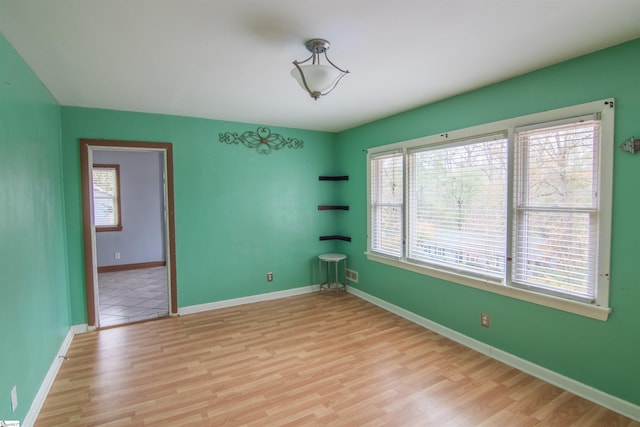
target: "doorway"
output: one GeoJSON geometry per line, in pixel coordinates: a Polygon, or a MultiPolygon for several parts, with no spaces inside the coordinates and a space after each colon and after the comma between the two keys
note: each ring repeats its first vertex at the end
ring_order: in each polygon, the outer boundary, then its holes
{"type": "MultiPolygon", "coordinates": [[[[87,319],[89,327],[94,328],[135,321],[167,314],[177,315],[177,290],[175,264],[175,234],[173,184],[173,167],[172,144],[166,143],[81,139],[81,170],[86,293],[87,307],[87,319]],[[153,239],[159,239],[164,259],[160,261],[131,262],[136,261],[135,256],[125,251],[121,254],[115,241],[122,244],[125,234],[117,234],[118,226],[122,231],[122,224],[114,224],[106,228],[109,233],[101,233],[104,225],[99,218],[94,217],[94,207],[104,202],[95,196],[93,187],[94,165],[105,163],[105,153],[115,157],[138,156],[158,159],[163,172],[158,185],[164,208],[158,220],[162,227],[161,236],[156,235],[153,239]],[[109,316],[103,313],[101,322],[100,307],[111,307],[109,316]],[[159,307],[164,297],[164,308],[159,307]],[[133,257],[120,259],[121,255],[133,257]],[[144,302],[145,295],[150,299],[144,302]],[[111,261],[104,261],[111,256],[111,261]],[[101,305],[101,295],[104,300],[101,305]]],[[[141,244],[144,239],[133,239],[141,244]]],[[[130,217],[129,225],[133,225],[130,217]]]]}

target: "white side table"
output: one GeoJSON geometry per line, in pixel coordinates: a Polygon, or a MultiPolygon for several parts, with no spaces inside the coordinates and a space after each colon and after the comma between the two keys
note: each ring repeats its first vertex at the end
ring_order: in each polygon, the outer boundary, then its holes
{"type": "Polygon", "coordinates": [[[343,279],[346,276],[346,255],[337,253],[326,253],[318,256],[318,275],[320,282],[320,291],[334,289],[337,293],[339,290],[346,291],[346,283],[339,280],[339,265],[342,260],[343,279]],[[326,281],[322,282],[322,262],[326,263],[326,281]],[[332,269],[334,273],[333,281],[331,275],[332,269]]]}

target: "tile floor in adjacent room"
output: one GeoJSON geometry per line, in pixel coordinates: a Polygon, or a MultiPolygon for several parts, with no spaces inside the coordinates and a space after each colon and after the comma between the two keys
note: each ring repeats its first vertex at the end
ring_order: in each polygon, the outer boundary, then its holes
{"type": "Polygon", "coordinates": [[[155,267],[151,268],[102,273],[98,273],[99,295],[99,319],[100,327],[110,326],[166,316],[168,315],[168,296],[167,273],[166,267],[155,267]]]}

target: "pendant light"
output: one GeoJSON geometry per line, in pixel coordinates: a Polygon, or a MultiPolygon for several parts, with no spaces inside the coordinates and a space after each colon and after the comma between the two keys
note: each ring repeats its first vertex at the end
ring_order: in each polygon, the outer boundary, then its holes
{"type": "Polygon", "coordinates": [[[327,40],[321,39],[310,39],[305,44],[306,48],[312,53],[310,57],[302,61],[293,60],[294,67],[291,71],[291,74],[296,80],[302,88],[308,92],[310,96],[316,100],[321,96],[327,95],[336,87],[338,83],[350,71],[341,69],[329,60],[326,52],[329,48],[330,44],[327,40]],[[326,60],[327,64],[320,64],[320,58],[322,54],[326,60]]]}

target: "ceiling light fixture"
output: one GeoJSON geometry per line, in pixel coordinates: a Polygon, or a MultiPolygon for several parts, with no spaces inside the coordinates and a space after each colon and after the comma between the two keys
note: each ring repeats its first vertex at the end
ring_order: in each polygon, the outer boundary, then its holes
{"type": "Polygon", "coordinates": [[[349,70],[344,70],[335,65],[328,57],[326,52],[329,48],[330,44],[327,40],[321,39],[310,39],[305,44],[306,48],[313,54],[310,57],[302,61],[293,60],[294,67],[291,71],[291,74],[303,89],[305,89],[315,101],[321,96],[326,95],[332,91],[343,77],[349,73],[349,70]],[[320,63],[320,55],[323,54],[329,65],[320,63]],[[309,61],[309,64],[303,65],[309,61]]]}

